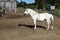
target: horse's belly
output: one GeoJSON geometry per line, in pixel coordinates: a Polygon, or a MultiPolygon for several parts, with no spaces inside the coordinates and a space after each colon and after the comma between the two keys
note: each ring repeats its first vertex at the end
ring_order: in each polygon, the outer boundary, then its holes
{"type": "Polygon", "coordinates": [[[39,21],[44,21],[45,19],[41,17],[42,18],[38,18],[39,21]]]}

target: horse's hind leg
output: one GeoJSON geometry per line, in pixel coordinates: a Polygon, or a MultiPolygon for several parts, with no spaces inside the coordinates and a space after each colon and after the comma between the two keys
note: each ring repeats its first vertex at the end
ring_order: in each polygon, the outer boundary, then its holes
{"type": "Polygon", "coordinates": [[[53,24],[51,22],[51,28],[53,31],[53,24]]]}
{"type": "Polygon", "coordinates": [[[53,26],[54,18],[52,14],[50,19],[51,21],[51,28],[53,31],[53,26]]]}
{"type": "Polygon", "coordinates": [[[34,20],[34,26],[35,24],[34,31],[36,28],[36,20],[34,20]]]}
{"type": "Polygon", "coordinates": [[[47,30],[49,30],[50,26],[50,20],[47,20],[47,24],[48,24],[47,30]]]}

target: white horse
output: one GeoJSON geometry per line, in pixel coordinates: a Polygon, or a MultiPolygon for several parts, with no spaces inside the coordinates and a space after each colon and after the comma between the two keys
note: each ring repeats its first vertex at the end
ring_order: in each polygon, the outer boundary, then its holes
{"type": "Polygon", "coordinates": [[[53,24],[52,26],[54,19],[54,18],[52,14],[46,13],[40,13],[40,14],[31,9],[26,9],[24,13],[25,14],[29,14],[32,18],[34,22],[35,27],[34,28],[35,31],[36,27],[36,21],[39,20],[37,21],[42,21],[46,20],[48,25],[47,30],[48,30],[51,25],[51,29],[53,30],[53,24]]]}

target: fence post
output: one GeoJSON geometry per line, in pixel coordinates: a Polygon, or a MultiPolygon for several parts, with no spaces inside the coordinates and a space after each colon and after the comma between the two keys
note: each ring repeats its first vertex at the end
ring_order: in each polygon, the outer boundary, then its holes
{"type": "Polygon", "coordinates": [[[15,14],[16,12],[16,5],[17,5],[15,0],[15,14]]]}

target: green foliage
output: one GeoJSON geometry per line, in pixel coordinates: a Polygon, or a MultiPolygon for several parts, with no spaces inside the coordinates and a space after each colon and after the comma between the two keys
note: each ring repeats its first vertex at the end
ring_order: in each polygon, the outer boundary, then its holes
{"type": "Polygon", "coordinates": [[[58,9],[57,9],[53,11],[48,11],[48,13],[50,13],[56,16],[60,17],[60,13],[58,9]]]}
{"type": "Polygon", "coordinates": [[[26,2],[22,1],[24,2],[17,2],[17,7],[25,7],[27,5],[26,2]]]}
{"type": "Polygon", "coordinates": [[[27,4],[27,3],[23,1],[19,2],[17,0],[17,7],[29,8],[34,8],[41,9],[46,8],[51,5],[55,5],[57,9],[60,9],[60,0],[40,0],[42,1],[38,1],[35,3],[27,4]]]}

